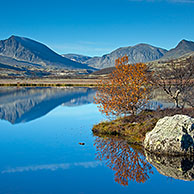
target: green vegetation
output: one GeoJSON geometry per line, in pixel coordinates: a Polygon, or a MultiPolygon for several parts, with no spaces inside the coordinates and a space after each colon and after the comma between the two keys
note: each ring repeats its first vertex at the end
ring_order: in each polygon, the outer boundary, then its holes
{"type": "Polygon", "coordinates": [[[184,114],[189,116],[194,117],[194,108],[189,108],[185,109],[169,109],[152,111],[146,110],[143,111],[137,115],[133,115],[117,118],[116,120],[110,121],[105,121],[93,126],[92,132],[93,130],[94,135],[100,136],[102,137],[107,136],[111,137],[112,136],[117,136],[123,138],[129,142],[129,143],[134,144],[142,145],[144,139],[147,132],[152,130],[159,119],[164,117],[165,116],[171,116],[177,114],[184,114]]]}
{"type": "Polygon", "coordinates": [[[152,130],[159,118],[158,118],[154,116],[154,112],[147,111],[143,111],[138,115],[134,115],[117,118],[116,120],[102,122],[96,125],[94,125],[92,130],[95,135],[102,136],[117,136],[121,137],[125,139],[130,143],[137,144],[142,144],[143,141],[146,133],[151,130],[152,130]]]}

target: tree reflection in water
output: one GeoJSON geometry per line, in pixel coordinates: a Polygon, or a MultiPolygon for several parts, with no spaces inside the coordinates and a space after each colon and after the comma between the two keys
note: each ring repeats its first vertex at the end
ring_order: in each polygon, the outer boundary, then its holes
{"type": "Polygon", "coordinates": [[[145,157],[144,152],[136,148],[132,148],[126,141],[120,139],[114,138],[104,138],[96,137],[94,145],[95,145],[96,149],[96,158],[97,160],[106,161],[106,165],[114,171],[115,181],[116,182],[124,186],[128,186],[128,181],[135,181],[139,183],[143,183],[147,180],[149,179],[149,173],[153,174],[151,165],[147,162],[145,157]]]}

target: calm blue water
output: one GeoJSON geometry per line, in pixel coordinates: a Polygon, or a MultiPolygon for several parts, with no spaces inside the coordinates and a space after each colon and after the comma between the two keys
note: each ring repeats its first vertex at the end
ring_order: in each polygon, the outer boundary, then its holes
{"type": "MultiPolygon", "coordinates": [[[[192,177],[194,172],[193,167],[193,162],[189,163],[188,169],[184,171],[181,167],[183,166],[183,160],[177,163],[177,167],[172,161],[164,165],[166,168],[162,167],[163,163],[158,162],[152,163],[147,162],[146,157],[143,152],[131,147],[124,141],[117,139],[100,138],[93,136],[91,129],[93,125],[105,119],[98,111],[97,106],[91,103],[96,90],[84,88],[76,88],[56,89],[58,88],[16,89],[4,88],[0,90],[0,194],[20,194],[42,193],[49,194],[74,193],[78,194],[123,193],[147,193],[151,194],[192,192],[194,186],[194,182],[190,181],[185,181],[168,177],[173,172],[180,178],[184,175],[187,179],[187,174],[192,177]],[[166,169],[167,176],[161,175],[153,165],[159,168],[166,169]],[[86,143],[82,146],[78,143],[86,143]],[[167,171],[171,169],[170,173],[167,171]]],[[[149,157],[148,160],[154,159],[149,157]]]]}

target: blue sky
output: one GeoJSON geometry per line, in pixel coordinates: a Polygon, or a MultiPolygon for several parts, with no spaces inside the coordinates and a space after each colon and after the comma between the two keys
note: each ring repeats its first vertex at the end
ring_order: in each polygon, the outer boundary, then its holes
{"type": "Polygon", "coordinates": [[[169,49],[175,46],[180,40],[185,39],[194,41],[194,0],[54,0],[49,0],[45,1],[41,0],[26,1],[22,0],[0,0],[1,15],[0,20],[0,39],[5,39],[12,35],[16,35],[31,38],[45,44],[60,54],[67,53],[76,53],[93,56],[106,54],[119,47],[134,45],[140,43],[147,43],[164,48],[169,49]]]}

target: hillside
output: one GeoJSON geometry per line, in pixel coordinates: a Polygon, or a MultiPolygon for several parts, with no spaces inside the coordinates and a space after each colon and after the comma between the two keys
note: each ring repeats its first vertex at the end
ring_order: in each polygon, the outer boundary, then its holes
{"type": "Polygon", "coordinates": [[[188,54],[192,52],[194,52],[194,42],[185,40],[181,40],[183,41],[180,41],[176,47],[170,50],[166,53],[165,54],[161,59],[161,60],[165,60],[174,59],[178,58],[186,54],[188,54]]]}
{"type": "Polygon", "coordinates": [[[96,68],[98,69],[102,69],[106,68],[113,67],[115,62],[115,59],[122,56],[127,55],[129,59],[129,63],[145,62],[144,63],[155,61],[159,62],[162,61],[166,61],[177,58],[190,56],[194,55],[194,42],[186,40],[181,40],[175,48],[171,49],[168,51],[165,49],[160,48],[152,46],[148,44],[138,44],[134,46],[124,47],[119,48],[108,54],[104,55],[101,57],[91,57],[80,55],[72,54],[68,55],[62,55],[74,61],[80,62],[96,68]]]}
{"type": "Polygon", "coordinates": [[[112,67],[114,67],[115,59],[122,56],[127,55],[129,59],[129,63],[133,63],[142,62],[146,63],[151,64],[153,68],[158,67],[158,65],[162,63],[166,63],[172,59],[186,58],[186,57],[194,55],[194,42],[185,40],[180,41],[176,47],[168,51],[164,49],[157,47],[152,46],[148,44],[138,44],[134,46],[124,47],[119,48],[115,50],[108,54],[106,54],[101,57],[94,57],[86,56],[78,54],[66,54],[60,55],[56,53],[43,44],[33,40],[16,36],[12,36],[5,40],[0,40],[0,78],[3,79],[26,78],[49,78],[53,79],[66,78],[84,78],[88,76],[93,78],[101,75],[105,75],[113,70],[112,67]]]}
{"type": "Polygon", "coordinates": [[[64,55],[60,55],[62,56],[73,61],[80,62],[78,63],[83,63],[88,60],[92,58],[92,57],[82,55],[76,54],[62,54],[64,55]]]}
{"type": "Polygon", "coordinates": [[[26,38],[15,36],[11,36],[11,37],[5,40],[1,40],[0,43],[0,62],[6,65],[11,65],[15,66],[16,64],[20,66],[32,66],[44,68],[54,68],[73,69],[91,69],[91,67],[89,67],[85,64],[83,64],[67,59],[56,53],[49,48],[43,44],[33,40],[26,38]]]}
{"type": "Polygon", "coordinates": [[[167,51],[167,50],[149,45],[147,44],[138,44],[138,45],[126,47],[122,47],[118,49],[115,50],[109,54],[104,55],[101,57],[95,57],[91,58],[84,62],[84,63],[90,65],[88,66],[94,67],[98,69],[102,69],[107,67],[111,67],[114,66],[115,62],[115,59],[122,56],[127,55],[129,59],[129,63],[146,62],[156,60],[162,57],[167,51]]]}

